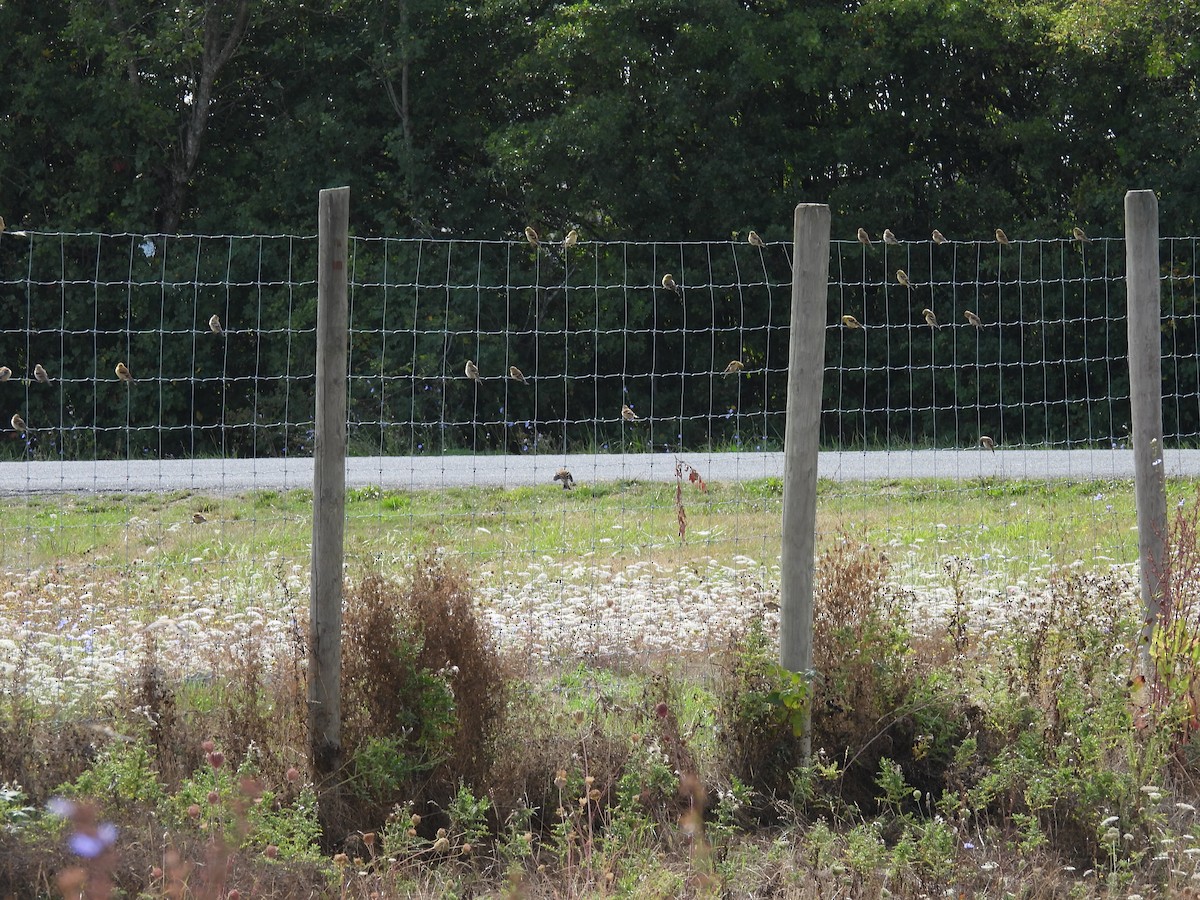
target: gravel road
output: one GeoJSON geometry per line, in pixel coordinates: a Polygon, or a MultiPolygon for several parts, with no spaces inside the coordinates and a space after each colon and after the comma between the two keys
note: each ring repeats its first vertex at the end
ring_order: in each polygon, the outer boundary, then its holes
{"type": "MultiPolygon", "coordinates": [[[[389,489],[483,486],[519,486],[550,482],[556,470],[565,464],[579,484],[625,480],[658,481],[673,478],[677,458],[696,468],[707,481],[734,481],[783,476],[783,453],[686,453],[682,454],[545,455],[531,456],[356,457],[347,460],[347,485],[353,487],[376,485],[389,489]]],[[[221,459],[78,462],[0,462],[0,495],[69,492],[158,492],[184,490],[227,495],[257,489],[285,490],[312,486],[312,458],[282,459],[221,459]]],[[[1133,456],[1130,450],[1065,450],[1051,451],[970,449],[881,452],[827,452],[820,455],[819,476],[836,481],[858,481],[924,477],[1098,480],[1133,478],[1133,456]]],[[[1167,450],[1164,457],[1168,477],[1200,477],[1200,450],[1167,450]]]]}

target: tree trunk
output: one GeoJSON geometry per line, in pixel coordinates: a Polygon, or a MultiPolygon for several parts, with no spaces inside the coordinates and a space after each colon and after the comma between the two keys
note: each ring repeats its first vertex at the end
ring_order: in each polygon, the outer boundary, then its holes
{"type": "Polygon", "coordinates": [[[169,235],[178,231],[189,186],[203,147],[203,138],[210,117],[215,79],[230,60],[246,34],[249,20],[249,0],[237,0],[232,22],[225,28],[226,18],[222,13],[230,5],[226,0],[206,0],[204,16],[204,42],[198,77],[193,81],[191,105],[184,108],[186,117],[181,127],[179,142],[173,154],[168,173],[168,181],[160,211],[160,230],[169,235]]]}

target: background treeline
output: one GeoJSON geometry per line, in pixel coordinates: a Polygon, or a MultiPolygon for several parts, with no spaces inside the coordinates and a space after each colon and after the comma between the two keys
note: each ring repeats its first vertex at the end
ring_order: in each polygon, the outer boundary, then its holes
{"type": "MultiPolygon", "coordinates": [[[[352,186],[352,229],[359,235],[516,241],[527,223],[554,239],[576,226],[586,241],[742,240],[750,227],[772,242],[789,238],[792,206],[801,199],[831,204],[836,238],[852,238],[858,225],[924,240],[935,225],[955,240],[987,240],[998,225],[1014,239],[1066,236],[1077,223],[1094,236],[1121,236],[1122,194],[1135,186],[1160,192],[1163,235],[1196,233],[1200,180],[1199,11],[1186,2],[935,0],[846,3],[710,0],[614,0],[607,2],[352,0],[322,4],[277,0],[0,2],[0,211],[11,229],[196,234],[313,234],[316,191],[339,183],[352,186]]],[[[962,441],[979,429],[1031,441],[1101,441],[1122,431],[1121,324],[1122,296],[1077,282],[1052,299],[1056,320],[1039,329],[1015,325],[1046,310],[1046,297],[1003,286],[1034,276],[989,256],[997,328],[983,332],[972,359],[955,335],[904,327],[866,334],[859,369],[826,390],[826,432],[844,441],[962,441]],[[1062,411],[1018,420],[1014,397],[1062,411]],[[1078,401],[1112,396],[1103,409],[1078,401]]],[[[307,391],[311,351],[263,332],[210,361],[189,337],[204,311],[147,299],[143,317],[134,291],[93,290],[67,312],[72,330],[101,329],[101,337],[67,341],[52,332],[67,320],[57,306],[47,323],[26,323],[30,291],[2,285],[5,341],[26,353],[40,339],[60,371],[111,373],[95,356],[106,341],[132,356],[144,344],[161,381],[151,427],[167,424],[176,438],[130,441],[128,429],[112,432],[127,452],[184,453],[209,428],[233,396],[248,409],[245,438],[206,436],[228,452],[276,452],[304,444],[304,392],[281,399],[271,385],[307,391]],[[154,337],[159,326],[189,334],[186,342],[154,337]],[[286,417],[294,437],[266,439],[286,417]],[[194,386],[209,376],[221,399],[194,386]]],[[[483,330],[515,329],[511,340],[474,342],[485,364],[537,353],[547,372],[556,352],[570,371],[594,374],[542,391],[523,421],[574,420],[585,403],[601,416],[635,383],[600,376],[597,358],[634,373],[678,374],[678,388],[654,375],[654,409],[679,409],[661,431],[724,444],[744,430],[738,399],[683,388],[692,365],[698,378],[734,355],[773,357],[739,383],[753,395],[746,412],[769,438],[777,434],[786,359],[769,346],[767,290],[742,292],[736,317],[713,318],[720,335],[762,343],[713,349],[697,340],[677,366],[670,334],[653,341],[655,295],[649,290],[622,294],[621,307],[635,338],[600,335],[574,349],[562,336],[597,319],[553,322],[553,340],[508,319],[483,330]],[[731,435],[701,421],[732,406],[731,435]]],[[[378,378],[411,377],[409,411],[359,411],[358,420],[458,422],[445,445],[512,443],[512,435],[476,432],[476,397],[445,377],[458,374],[480,291],[440,292],[440,317],[462,336],[397,340],[383,355],[378,378]]],[[[920,324],[920,306],[882,285],[896,265],[879,257],[856,293],[831,295],[831,320],[852,300],[866,320],[920,324]]],[[[311,299],[246,276],[257,298],[307,328],[311,299]]],[[[1195,316],[1190,288],[1174,295],[1166,352],[1193,347],[1195,316]]],[[[31,269],[26,248],[0,239],[0,280],[11,282],[31,269]]],[[[628,262],[593,249],[589,277],[628,276],[628,262]]],[[[517,284],[508,258],[489,257],[479,275],[487,285],[517,284]]],[[[1197,433],[1194,391],[1170,411],[1178,436],[1197,433]]],[[[635,276],[648,286],[683,262],[652,258],[635,276]]],[[[69,405],[77,423],[111,409],[94,394],[69,405]]],[[[729,259],[701,269],[708,284],[747,272],[729,259]]],[[[608,428],[582,422],[580,440],[605,445],[608,428]]],[[[921,280],[945,278],[946,259],[930,258],[921,280]]],[[[1186,288],[1193,264],[1186,253],[1170,271],[1186,288]]],[[[363,292],[360,322],[384,317],[363,292]]],[[[951,278],[984,277],[961,261],[951,263],[951,278]]],[[[772,329],[786,324],[786,304],[773,310],[772,329]]],[[[428,444],[413,433],[384,445],[428,444]]],[[[962,323],[956,297],[942,319],[962,323]]],[[[147,271],[167,283],[171,262],[147,271]]],[[[97,265],[95,252],[79,249],[82,265],[97,265]]]]}

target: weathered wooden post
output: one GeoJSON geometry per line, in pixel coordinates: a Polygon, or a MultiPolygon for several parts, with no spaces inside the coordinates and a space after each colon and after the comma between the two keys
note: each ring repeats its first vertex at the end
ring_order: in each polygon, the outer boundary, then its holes
{"type": "Polygon", "coordinates": [[[1152,190],[1127,191],[1125,202],[1128,349],[1136,501],[1141,583],[1145,612],[1142,636],[1142,660],[1148,674],[1151,670],[1150,643],[1164,603],[1168,530],[1163,449],[1161,342],[1161,298],[1158,203],[1152,190]]]}
{"type": "MultiPolygon", "coordinates": [[[[827,308],[831,214],[827,204],[800,204],[795,208],[792,293],[785,437],[785,459],[782,526],[780,663],[792,672],[811,674],[812,664],[812,645],[817,476],[827,308]]],[[[801,737],[803,757],[807,760],[811,752],[810,718],[807,712],[801,737]]]]}
{"type": "Polygon", "coordinates": [[[315,781],[325,787],[341,763],[340,722],[341,617],[343,577],[347,395],[348,316],[347,252],[348,242],[349,187],[321,190],[319,196],[316,355],[316,384],[314,434],[313,523],[308,668],[308,714],[310,758],[315,781]]]}

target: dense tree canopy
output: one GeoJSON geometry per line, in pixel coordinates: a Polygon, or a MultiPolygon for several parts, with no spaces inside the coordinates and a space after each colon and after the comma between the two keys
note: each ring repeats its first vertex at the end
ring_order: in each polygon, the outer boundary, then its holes
{"type": "MultiPolygon", "coordinates": [[[[664,307],[655,288],[664,271],[652,248],[591,245],[595,285],[623,285],[611,299],[620,319],[598,323],[602,291],[583,288],[558,254],[542,269],[526,248],[507,244],[466,260],[448,244],[420,251],[457,286],[414,299],[403,335],[383,304],[360,296],[352,418],[441,424],[437,441],[512,443],[517,420],[579,428],[571,441],[603,446],[618,430],[602,420],[635,392],[678,419],[659,430],[680,443],[740,441],[747,421],[761,437],[776,438],[784,404],[786,333],[767,293],[729,294],[745,270],[786,281],[786,256],[746,257],[746,231],[786,241],[795,202],[829,202],[835,237],[852,240],[858,224],[925,240],[934,226],[957,240],[986,239],[999,224],[1016,238],[1065,237],[1077,223],[1094,235],[1120,236],[1124,191],[1151,187],[1161,196],[1162,234],[1194,234],[1200,226],[1200,25],[1194,0],[636,0],[180,0],[170,4],[140,0],[0,1],[0,213],[12,228],[163,235],[312,234],[319,188],[350,184],[356,235],[520,240],[526,223],[557,239],[577,227],[586,241],[739,240],[708,266],[706,294],[686,311],[664,307]],[[519,410],[495,407],[496,428],[479,437],[477,396],[452,378],[467,357],[503,374],[515,353],[560,380],[519,410]],[[491,294],[476,284],[537,284],[529,297],[491,294]],[[712,380],[732,357],[747,363],[739,379],[712,380]],[[392,329],[388,352],[366,342],[392,329]]],[[[1021,440],[1101,442],[1121,432],[1127,388],[1109,362],[1123,352],[1117,300],[1088,289],[1085,258],[1060,256],[1061,310],[1044,322],[1045,298],[1021,292],[1020,258],[1000,259],[970,301],[996,325],[970,345],[921,328],[920,303],[889,285],[895,260],[830,302],[833,323],[849,301],[866,321],[889,323],[826,388],[826,433],[844,441],[960,441],[965,403],[975,427],[1021,440]],[[1099,414],[1087,402],[1116,396],[1099,414]]],[[[6,360],[41,354],[65,374],[60,392],[42,399],[93,428],[102,409],[97,354],[158,359],[161,390],[153,406],[128,405],[128,427],[146,428],[144,453],[173,455],[203,444],[249,452],[304,450],[306,396],[288,401],[262,373],[302,372],[297,389],[311,388],[309,342],[281,343],[255,325],[222,349],[192,342],[213,308],[235,314],[238,297],[204,298],[186,286],[213,240],[161,242],[149,269],[159,280],[127,291],[119,285],[141,238],[83,248],[76,265],[113,268],[114,294],[47,298],[50,320],[0,334],[6,360]],[[290,416],[287,436],[271,424],[290,416]]],[[[258,285],[257,305],[300,323],[312,300],[262,288],[263,247],[237,242],[212,266],[248,271],[236,292],[258,285]]],[[[926,285],[974,279],[983,270],[935,255],[903,263],[926,285]]],[[[1189,360],[1200,336],[1191,299],[1173,298],[1170,351],[1189,360]]],[[[416,265],[401,247],[362,244],[357,266],[416,265]]],[[[0,312],[19,322],[44,287],[0,294],[0,312]]],[[[414,428],[367,444],[415,451],[433,440],[414,428]]],[[[133,452],[128,433],[96,429],[94,452],[133,452]]],[[[1174,409],[1171,423],[1180,436],[1200,433],[1200,411],[1174,409]]],[[[0,270],[33,267],[10,240],[0,245],[0,270]]],[[[269,245],[273,265],[292,271],[287,242],[269,245]]],[[[42,242],[47,266],[70,254],[42,242]]],[[[1190,278],[1190,258],[1171,271],[1190,278]]]]}
{"type": "Polygon", "coordinates": [[[180,3],[0,1],[0,208],[10,223],[54,229],[226,232],[311,230],[314,192],[342,182],[355,188],[355,228],[363,233],[511,236],[528,220],[559,230],[577,224],[590,237],[721,238],[752,225],[776,237],[798,199],[827,201],[840,219],[890,222],[899,229],[977,234],[983,218],[1048,229],[1081,220],[1100,232],[1117,229],[1121,194],[1132,186],[1160,191],[1166,232],[1193,230],[1200,161],[1195,10],[1157,0],[1040,3],[1009,0],[865,0],[851,3],[784,0],[450,0],[342,0],[326,5],[287,0],[186,0],[180,3]]]}

